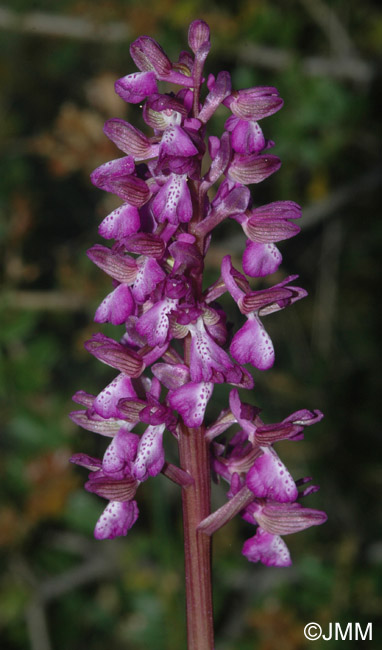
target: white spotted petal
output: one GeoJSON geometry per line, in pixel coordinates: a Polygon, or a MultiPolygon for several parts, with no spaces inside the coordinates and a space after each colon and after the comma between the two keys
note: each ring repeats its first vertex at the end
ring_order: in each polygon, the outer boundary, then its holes
{"type": "Polygon", "coordinates": [[[242,328],[239,329],[234,336],[230,347],[230,351],[233,357],[241,364],[250,363],[255,367],[261,370],[269,369],[273,365],[275,356],[272,341],[256,314],[248,314],[247,321],[242,328]]]}
{"type": "Polygon", "coordinates": [[[156,476],[161,470],[165,461],[162,441],[165,424],[155,425],[149,425],[141,438],[138,447],[137,455],[132,467],[132,477],[140,481],[144,481],[150,476],[156,476]]]}
{"type": "Polygon", "coordinates": [[[168,398],[171,407],[177,410],[181,415],[186,426],[191,427],[198,427],[202,425],[207,404],[213,392],[213,382],[200,382],[198,383],[190,382],[169,393],[168,398]]]}
{"type": "Polygon", "coordinates": [[[298,491],[294,481],[291,475],[274,450],[269,447],[262,447],[263,454],[257,458],[252,467],[247,474],[246,483],[248,487],[254,494],[258,498],[267,498],[282,503],[294,502],[298,496],[298,491]]]}
{"type": "Polygon", "coordinates": [[[267,566],[287,567],[291,565],[291,560],[289,551],[283,539],[278,535],[273,535],[265,531],[259,526],[255,535],[246,541],[243,546],[242,552],[249,561],[254,562],[260,561],[267,566]]]}

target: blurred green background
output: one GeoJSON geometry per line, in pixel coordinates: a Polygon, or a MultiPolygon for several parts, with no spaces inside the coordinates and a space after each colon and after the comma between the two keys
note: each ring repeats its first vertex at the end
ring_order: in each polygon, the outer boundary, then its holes
{"type": "MultiPolygon", "coordinates": [[[[88,261],[84,251],[98,241],[97,224],[115,206],[114,199],[90,186],[89,172],[118,153],[101,131],[105,118],[122,117],[137,123],[137,108],[126,106],[113,92],[113,80],[136,70],[129,56],[129,43],[142,33],[156,37],[172,59],[186,46],[189,21],[203,17],[212,27],[212,48],[206,71],[230,70],[235,88],[275,84],[286,102],[283,110],[262,123],[266,136],[274,140],[283,165],[277,175],[251,190],[257,203],[283,199],[297,200],[305,209],[301,236],[280,245],[285,261],[275,280],[297,272],[310,298],[265,321],[276,346],[276,363],[272,371],[254,373],[256,385],[251,399],[262,408],[265,421],[274,422],[298,408],[320,408],[326,415],[322,423],[308,430],[304,443],[280,443],[277,450],[295,477],[312,475],[321,488],[306,504],[328,511],[328,524],[287,538],[294,562],[290,569],[272,569],[250,564],[241,555],[242,543],[254,530],[238,519],[217,533],[214,539],[214,584],[216,619],[216,650],[295,650],[309,646],[302,633],[305,624],[316,620],[325,630],[329,621],[374,623],[372,648],[382,647],[382,582],[380,380],[380,266],[381,228],[379,65],[382,54],[382,13],[376,0],[239,0],[234,4],[227,0],[103,0],[14,0],[0,5],[0,136],[1,140],[0,217],[2,291],[0,305],[1,476],[0,531],[0,645],[2,650],[99,650],[106,646],[112,650],[179,650],[185,648],[182,530],[179,491],[161,476],[139,489],[140,518],[126,539],[100,543],[92,539],[92,529],[105,503],[82,490],[85,473],[67,463],[72,452],[102,453],[107,441],[75,427],[68,418],[72,394],[80,388],[97,394],[115,373],[86,354],[82,344],[98,327],[91,323],[95,308],[109,289],[109,279],[88,261]]],[[[217,278],[220,258],[229,251],[238,260],[244,241],[235,222],[220,226],[208,257],[208,277],[217,278]]],[[[226,393],[218,390],[209,418],[225,407],[226,393]]],[[[212,126],[219,133],[226,117],[224,110],[217,113],[212,126]]],[[[213,492],[214,503],[221,503],[223,486],[213,492]]],[[[363,647],[366,642],[352,641],[347,647],[363,647]]],[[[113,336],[113,328],[101,330],[113,336]]]]}

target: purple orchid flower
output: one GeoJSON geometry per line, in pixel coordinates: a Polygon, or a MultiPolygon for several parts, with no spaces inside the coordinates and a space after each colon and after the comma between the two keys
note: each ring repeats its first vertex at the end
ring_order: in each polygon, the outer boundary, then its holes
{"type": "Polygon", "coordinates": [[[146,133],[118,117],[107,121],[103,130],[124,155],[97,168],[90,178],[96,187],[120,197],[122,204],[103,219],[98,232],[110,245],[95,244],[87,253],[91,260],[110,276],[113,287],[96,311],[95,321],[126,326],[120,342],[98,333],[85,345],[90,354],[120,373],[96,396],[80,391],[73,398],[84,407],[70,415],[79,426],[111,439],[102,460],[76,453],[71,460],[91,472],[85,488],[109,501],[95,528],[98,540],[126,535],[138,517],[136,494],[140,484],[162,473],[182,487],[186,551],[187,598],[189,605],[189,650],[212,649],[209,536],[237,514],[257,529],[254,535],[244,543],[243,554],[252,562],[259,561],[269,566],[288,566],[292,560],[282,536],[325,522],[324,512],[303,507],[299,501],[318,489],[307,477],[294,479],[273,447],[279,440],[300,441],[305,428],[321,420],[321,412],[301,409],[277,423],[267,424],[260,418],[260,409],[241,401],[237,388],[253,389],[254,381],[245,364],[249,363],[259,370],[269,369],[275,361],[274,346],[262,323],[263,317],[293,304],[306,295],[305,290],[292,284],[297,276],[290,276],[274,285],[267,277],[279,269],[283,257],[275,244],[300,232],[294,220],[301,217],[301,208],[293,201],[278,201],[255,207],[248,186],[264,181],[279,169],[281,161],[267,151],[274,145],[268,140],[258,122],[278,111],[284,103],[275,88],[266,86],[235,91],[228,71],[206,76],[206,91],[201,93],[204,64],[210,48],[209,28],[203,20],[195,20],[189,28],[189,52],[183,51],[175,63],[150,36],[141,36],[130,46],[131,55],[139,71],[119,79],[114,88],[125,103],[142,104],[143,120],[151,131],[146,133]],[[238,223],[248,238],[242,260],[244,274],[235,269],[229,256],[224,257],[219,280],[204,288],[204,261],[216,227],[228,217],[238,223]],[[233,334],[218,298],[228,291],[246,320],[233,334]],[[212,423],[209,407],[216,383],[233,385],[227,406],[212,423]],[[227,502],[212,514],[209,503],[211,466],[214,476],[228,484],[227,502]],[[223,133],[206,137],[208,122],[217,109],[228,112],[223,133]],[[178,442],[180,467],[166,462],[163,438],[178,442]],[[265,287],[253,291],[246,277],[264,278],[265,287]],[[235,433],[223,442],[218,438],[235,424],[235,433]],[[158,82],[175,85],[173,92],[158,90],[158,82]]]}

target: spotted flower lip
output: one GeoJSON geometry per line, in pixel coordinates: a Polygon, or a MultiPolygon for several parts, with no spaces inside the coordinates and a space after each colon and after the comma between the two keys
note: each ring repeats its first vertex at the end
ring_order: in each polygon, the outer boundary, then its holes
{"type": "Polygon", "coordinates": [[[267,290],[251,291],[245,278],[233,268],[230,256],[225,256],[222,262],[222,277],[227,288],[243,313],[247,316],[247,322],[235,333],[230,346],[230,351],[233,357],[240,363],[249,363],[261,370],[269,369],[273,365],[275,358],[273,344],[261,321],[260,317],[286,307],[306,295],[305,290],[287,284],[297,276],[292,276],[267,290]],[[239,287],[238,281],[240,281],[245,291],[239,287]]]}
{"type": "Polygon", "coordinates": [[[267,566],[273,566],[286,567],[292,564],[290,554],[286,544],[279,535],[273,535],[258,527],[255,535],[244,543],[242,551],[243,555],[251,562],[256,562],[260,561],[267,566]]]}
{"type": "Polygon", "coordinates": [[[248,240],[243,255],[242,263],[244,272],[251,277],[265,277],[276,272],[282,262],[282,255],[276,246],[272,243],[268,243],[264,244],[248,240]]]}
{"type": "Polygon", "coordinates": [[[260,126],[256,121],[251,121],[243,120],[232,115],[226,122],[225,127],[231,134],[232,147],[234,151],[240,154],[257,154],[266,148],[266,141],[260,126]]]}
{"type": "Polygon", "coordinates": [[[125,102],[136,104],[141,102],[153,93],[157,92],[156,76],[154,71],[147,71],[127,75],[119,79],[115,83],[115,91],[125,102]]]}
{"type": "Polygon", "coordinates": [[[171,173],[168,179],[156,195],[152,204],[152,211],[157,221],[161,223],[166,220],[175,224],[189,222],[192,216],[192,204],[190,192],[188,188],[186,174],[177,174],[171,173]]]}
{"type": "Polygon", "coordinates": [[[137,396],[132,383],[131,378],[121,372],[106,388],[102,390],[94,400],[92,404],[92,407],[98,415],[104,418],[114,417],[119,418],[122,416],[118,408],[118,402],[123,398],[135,398],[137,396]]]}
{"type": "Polygon", "coordinates": [[[293,502],[297,499],[298,493],[296,486],[291,476],[285,466],[280,460],[274,450],[265,446],[262,450],[262,455],[257,458],[247,475],[246,482],[247,485],[257,498],[267,498],[282,503],[289,502],[293,502]]]}
{"type": "Polygon", "coordinates": [[[170,405],[180,413],[184,422],[187,426],[192,428],[199,427],[203,424],[205,414],[206,406],[212,395],[214,383],[210,382],[189,382],[169,392],[168,397],[170,405]]]}
{"type": "Polygon", "coordinates": [[[281,200],[257,206],[249,186],[265,181],[282,166],[279,158],[268,152],[275,144],[265,136],[262,120],[278,111],[284,103],[275,87],[265,86],[236,90],[228,71],[205,75],[204,64],[211,46],[209,26],[202,20],[193,20],[188,31],[189,51],[182,51],[174,62],[151,36],[139,36],[129,48],[138,70],[115,81],[115,91],[123,101],[142,107],[143,130],[121,118],[107,119],[103,131],[121,152],[120,157],[100,165],[90,176],[94,186],[114,196],[107,199],[110,211],[101,221],[98,232],[109,244],[94,244],[87,252],[89,259],[109,276],[111,287],[96,310],[94,321],[119,326],[119,341],[99,332],[84,344],[89,353],[115,371],[104,388],[95,396],[80,389],[73,398],[82,408],[70,414],[74,423],[107,439],[109,443],[101,459],[77,452],[70,460],[90,472],[84,488],[109,502],[95,526],[96,539],[110,539],[127,534],[138,518],[139,485],[162,474],[193,494],[185,511],[186,526],[196,518],[193,511],[210,477],[199,468],[211,467],[215,479],[227,484],[227,502],[200,522],[197,530],[209,536],[237,515],[256,528],[241,550],[248,561],[283,567],[292,563],[283,536],[325,522],[326,514],[300,504],[319,488],[307,477],[293,477],[273,447],[279,441],[297,442],[304,439],[306,428],[322,420],[322,412],[302,408],[275,423],[264,423],[259,408],[243,401],[238,389],[253,390],[254,379],[246,364],[262,372],[272,367],[276,357],[273,343],[263,324],[263,317],[286,308],[307,295],[304,289],[294,284],[295,274],[273,282],[267,277],[279,271],[283,256],[275,245],[298,234],[301,209],[295,201],[281,200]],[[205,260],[217,228],[227,219],[247,236],[240,272],[227,254],[222,259],[221,274],[210,286],[204,270],[205,260]],[[219,301],[224,294],[233,297],[244,322],[234,329],[219,301]],[[228,113],[221,132],[209,135],[209,120],[221,109],[228,113]],[[224,388],[214,384],[231,385],[228,402],[217,416],[211,402],[214,395],[224,400],[224,388]],[[177,441],[181,467],[165,461],[165,447],[177,441]],[[265,278],[264,283],[254,289],[248,278],[265,278]]]}
{"type": "Polygon", "coordinates": [[[139,512],[136,500],[122,502],[116,501],[110,501],[97,523],[95,528],[94,535],[97,540],[109,539],[113,539],[118,536],[126,535],[134,524],[138,517],[139,512]]]}
{"type": "Polygon", "coordinates": [[[200,317],[195,325],[189,325],[189,329],[191,336],[190,359],[190,375],[193,382],[207,381],[211,381],[215,383],[222,383],[225,381],[240,381],[241,377],[240,369],[232,362],[226,352],[216,344],[205,328],[202,320],[200,317]]]}
{"type": "Polygon", "coordinates": [[[119,239],[137,232],[141,226],[138,208],[125,202],[123,205],[117,208],[104,218],[98,229],[99,234],[106,239],[119,239]]]}

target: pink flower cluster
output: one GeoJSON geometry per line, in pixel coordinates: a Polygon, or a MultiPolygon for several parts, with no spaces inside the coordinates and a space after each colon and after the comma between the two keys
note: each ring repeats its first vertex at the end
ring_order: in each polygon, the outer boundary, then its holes
{"type": "Polygon", "coordinates": [[[301,440],[303,428],[321,419],[321,413],[304,410],[293,414],[279,424],[265,425],[254,408],[241,403],[237,388],[253,388],[253,380],[244,363],[265,371],[275,362],[272,342],[262,322],[264,316],[284,308],[307,295],[303,289],[292,284],[296,275],[265,289],[253,291],[246,277],[263,277],[276,272],[283,258],[275,244],[300,232],[294,221],[302,215],[299,205],[288,200],[255,207],[247,185],[259,183],[279,169],[281,160],[268,152],[274,144],[265,138],[258,122],[282,108],[283,102],[275,88],[266,86],[233,91],[228,71],[203,78],[203,66],[210,48],[209,27],[199,19],[189,26],[189,52],[183,52],[174,64],[155,40],[144,35],[131,44],[130,53],[139,71],[116,81],[116,92],[126,102],[143,105],[142,118],[152,131],[149,136],[122,119],[108,119],[103,130],[124,155],[97,168],[91,176],[94,185],[119,197],[123,203],[103,220],[98,231],[103,238],[114,241],[110,247],[97,244],[88,251],[89,258],[112,278],[112,289],[95,312],[95,322],[125,325],[125,333],[119,342],[98,333],[85,345],[90,353],[119,373],[97,397],[80,391],[73,398],[86,408],[71,415],[74,421],[84,428],[112,439],[102,460],[77,453],[71,460],[91,471],[85,488],[110,501],[94,529],[98,540],[126,534],[139,516],[135,495],[140,483],[162,471],[183,486],[191,477],[164,460],[163,436],[166,431],[178,439],[184,426],[191,429],[204,426],[206,409],[216,383],[232,384],[229,408],[206,431],[214,473],[229,483],[228,504],[200,525],[207,535],[238,513],[257,527],[256,535],[245,543],[243,552],[250,560],[283,567],[291,562],[282,535],[324,522],[326,514],[300,506],[299,498],[317,488],[297,489],[306,479],[295,482],[276,454],[272,444],[283,439],[301,440]],[[228,255],[223,259],[220,278],[211,286],[203,289],[203,266],[214,228],[226,218],[235,220],[248,238],[242,261],[244,274],[235,269],[228,255]],[[217,300],[228,291],[245,317],[245,323],[231,338],[228,334],[226,316],[217,300]],[[206,137],[206,124],[220,106],[226,107],[228,115],[223,135],[206,137]],[[243,429],[224,444],[214,439],[236,422],[243,429]],[[174,92],[161,92],[161,81],[174,84],[174,92]],[[131,433],[136,425],[145,423],[144,434],[131,433]]]}

